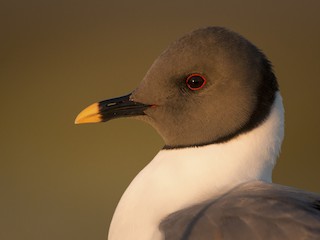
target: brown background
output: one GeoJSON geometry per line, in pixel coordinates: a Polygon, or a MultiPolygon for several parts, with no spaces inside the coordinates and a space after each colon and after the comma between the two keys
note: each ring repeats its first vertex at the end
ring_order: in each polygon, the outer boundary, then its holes
{"type": "Polygon", "coordinates": [[[73,122],[78,112],[92,102],[128,93],[135,88],[152,62],[169,43],[185,33],[199,27],[211,25],[225,26],[244,35],[264,51],[274,64],[281,88],[286,109],[286,136],[281,156],[274,175],[274,181],[308,190],[320,192],[319,175],[320,160],[318,156],[320,135],[319,89],[320,85],[320,0],[299,1],[295,0],[243,1],[212,1],[206,0],[156,1],[138,0],[134,1],[32,0],[13,0],[0,2],[0,27],[1,133],[0,192],[0,239],[6,240],[105,239],[113,211],[122,193],[130,181],[137,173],[157,152],[164,143],[151,127],[141,122],[123,119],[104,124],[75,126],[73,122]]]}

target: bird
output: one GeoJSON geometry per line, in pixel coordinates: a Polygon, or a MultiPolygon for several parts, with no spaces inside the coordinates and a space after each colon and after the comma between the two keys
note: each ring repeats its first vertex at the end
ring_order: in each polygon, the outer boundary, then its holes
{"type": "Polygon", "coordinates": [[[197,29],[184,35],[174,42],[155,60],[137,88],[127,95],[94,103],[80,112],[75,121],[76,124],[102,122],[124,117],[139,119],[153,126],[164,140],[164,146],[158,153],[138,174],[129,185],[122,196],[113,215],[108,236],[108,240],[194,240],[269,239],[275,240],[294,239],[320,239],[320,194],[272,183],[272,172],[278,158],[284,136],[284,109],[277,79],[271,63],[263,52],[243,36],[224,27],[211,26],[197,29]]]}

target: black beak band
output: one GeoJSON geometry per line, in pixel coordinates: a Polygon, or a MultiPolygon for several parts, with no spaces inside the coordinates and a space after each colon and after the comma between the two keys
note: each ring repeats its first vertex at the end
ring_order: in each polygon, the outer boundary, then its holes
{"type": "Polygon", "coordinates": [[[144,111],[151,106],[137,102],[135,102],[131,100],[130,99],[131,94],[120,97],[106,100],[105,100],[98,103],[99,111],[99,112],[101,116],[101,120],[104,122],[113,119],[117,118],[134,116],[145,115],[144,111]]]}

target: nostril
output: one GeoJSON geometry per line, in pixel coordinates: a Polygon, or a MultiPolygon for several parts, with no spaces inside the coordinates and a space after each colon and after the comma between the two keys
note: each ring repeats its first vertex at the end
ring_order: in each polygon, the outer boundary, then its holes
{"type": "Polygon", "coordinates": [[[109,102],[106,106],[106,107],[110,107],[116,105],[116,103],[114,102],[110,103],[109,102]]]}

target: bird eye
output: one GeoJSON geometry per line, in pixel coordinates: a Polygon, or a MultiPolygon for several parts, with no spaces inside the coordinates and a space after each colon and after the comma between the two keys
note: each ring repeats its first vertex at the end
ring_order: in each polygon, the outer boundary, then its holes
{"type": "Polygon", "coordinates": [[[188,76],[186,80],[186,83],[189,89],[194,90],[199,90],[206,84],[206,80],[202,75],[198,74],[192,74],[188,76]]]}

